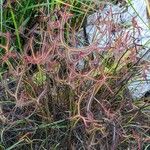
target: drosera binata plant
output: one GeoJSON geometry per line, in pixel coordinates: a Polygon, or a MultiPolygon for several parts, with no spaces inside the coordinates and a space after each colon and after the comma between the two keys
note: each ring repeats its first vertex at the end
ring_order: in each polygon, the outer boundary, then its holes
{"type": "MultiPolygon", "coordinates": [[[[120,14],[113,14],[110,6],[110,12],[98,17],[94,23],[97,27],[105,25],[105,28],[98,28],[98,35],[99,39],[90,44],[86,44],[81,47],[78,46],[80,40],[77,35],[79,30],[75,30],[72,24],[75,15],[73,10],[78,8],[72,6],[73,0],[71,4],[65,1],[53,1],[53,7],[58,2],[61,4],[53,11],[49,11],[47,16],[47,10],[49,6],[44,9],[40,10],[40,15],[45,16],[40,18],[39,22],[30,30],[26,36],[26,41],[22,46],[22,53],[14,49],[11,51],[13,40],[11,32],[1,33],[1,37],[5,37],[6,44],[1,43],[0,47],[4,51],[0,57],[1,62],[6,65],[7,73],[2,76],[3,80],[3,84],[7,93],[3,102],[8,98],[15,104],[2,107],[2,114],[8,119],[4,124],[3,133],[1,133],[2,145],[7,148],[15,147],[18,149],[36,149],[38,147],[45,149],[50,149],[53,147],[60,149],[64,149],[64,144],[70,150],[73,146],[76,149],[84,148],[85,149],[117,149],[115,148],[127,149],[130,145],[134,148],[140,148],[148,143],[148,117],[147,113],[142,107],[137,105],[129,94],[126,84],[131,76],[138,69],[144,69],[143,65],[139,65],[140,60],[136,57],[136,53],[140,51],[141,47],[136,44],[134,40],[138,34],[135,36],[135,32],[140,33],[140,28],[136,22],[136,18],[133,18],[132,28],[129,32],[115,22],[114,17],[120,14]],[[14,85],[10,85],[5,80],[11,76],[15,81],[14,85]],[[107,38],[102,47],[99,45],[105,35],[107,38]]],[[[24,13],[29,9],[50,3],[48,2],[24,8],[24,13]]],[[[103,13],[103,8],[100,8],[100,14],[103,13]]],[[[83,10],[78,9],[78,12],[83,10]]]]}

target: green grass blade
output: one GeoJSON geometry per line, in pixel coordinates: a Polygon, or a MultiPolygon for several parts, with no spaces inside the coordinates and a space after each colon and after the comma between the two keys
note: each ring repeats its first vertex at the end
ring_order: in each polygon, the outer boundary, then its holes
{"type": "Polygon", "coordinates": [[[15,17],[15,16],[10,3],[9,2],[11,16],[15,27],[15,31],[17,38],[18,45],[20,50],[21,53],[22,51],[21,44],[19,34],[17,23],[15,17]]]}

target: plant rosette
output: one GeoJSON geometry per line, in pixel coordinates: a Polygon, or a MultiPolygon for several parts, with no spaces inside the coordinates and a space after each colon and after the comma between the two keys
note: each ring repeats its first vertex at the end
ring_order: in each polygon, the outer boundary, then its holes
{"type": "Polygon", "coordinates": [[[33,76],[33,82],[37,85],[41,85],[45,83],[46,81],[46,74],[41,71],[36,72],[33,76]]]}

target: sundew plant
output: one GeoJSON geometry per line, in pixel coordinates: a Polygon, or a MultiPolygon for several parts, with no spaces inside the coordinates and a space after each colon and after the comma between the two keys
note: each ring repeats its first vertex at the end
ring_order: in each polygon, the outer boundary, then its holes
{"type": "MultiPolygon", "coordinates": [[[[137,100],[133,98],[128,86],[130,79],[139,74],[143,80],[147,79],[145,72],[149,70],[149,61],[142,59],[149,54],[150,49],[144,52],[140,58],[139,55],[145,46],[137,42],[142,30],[137,21],[137,17],[132,17],[129,22],[130,26],[118,21],[123,12],[115,13],[113,10],[113,6],[119,5],[125,12],[130,4],[124,1],[109,1],[99,0],[95,1],[83,0],[50,0],[41,1],[23,0],[9,0],[1,1],[1,17],[0,48],[0,129],[0,148],[6,150],[19,149],[46,150],[52,149],[57,150],[76,150],[81,149],[86,150],[102,150],[131,149],[148,150],[149,146],[149,97],[143,97],[137,100]],[[88,27],[95,31],[91,39],[88,27]],[[91,20],[89,23],[88,17],[92,14],[96,14],[91,20]]],[[[147,12],[149,15],[149,4],[147,0],[147,12]]]]}

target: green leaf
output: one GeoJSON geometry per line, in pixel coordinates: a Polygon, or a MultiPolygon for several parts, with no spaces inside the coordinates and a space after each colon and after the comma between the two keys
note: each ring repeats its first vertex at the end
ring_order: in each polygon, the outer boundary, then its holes
{"type": "Polygon", "coordinates": [[[45,83],[46,79],[46,74],[41,71],[38,71],[40,72],[36,72],[33,76],[33,80],[35,84],[36,83],[38,85],[43,85],[41,84],[45,83]]]}

